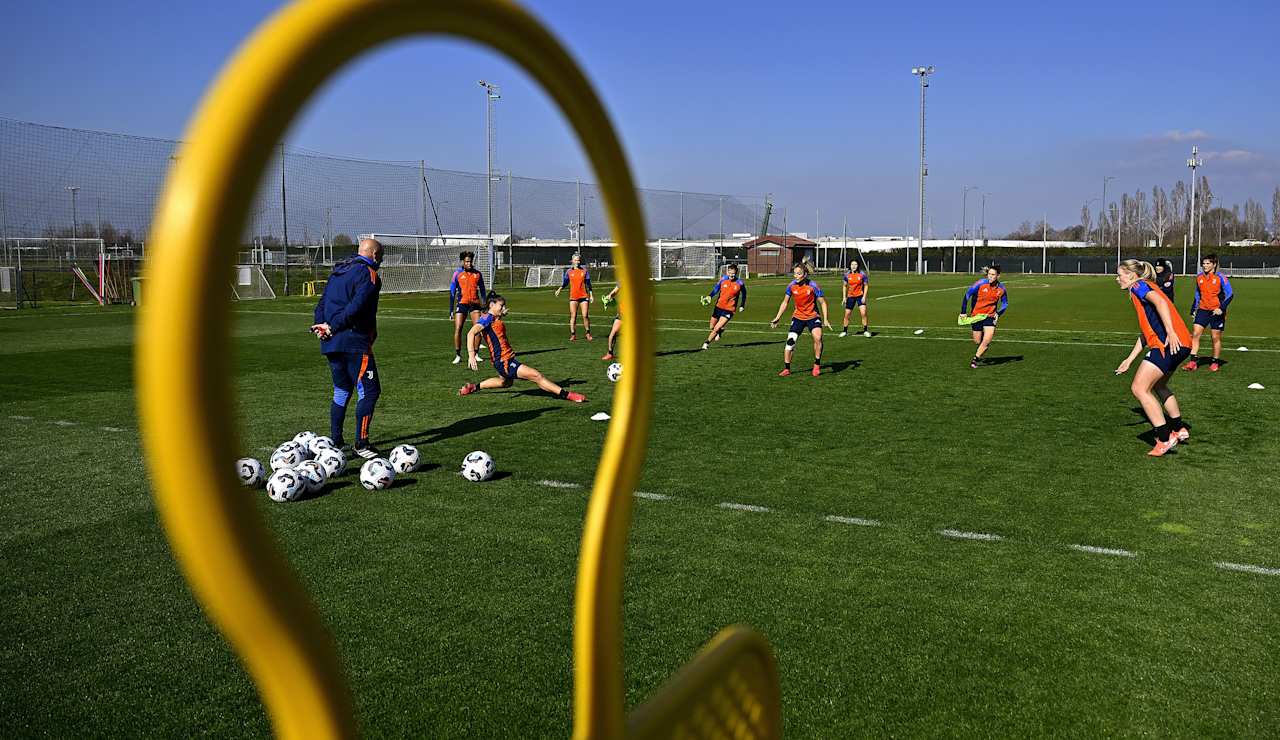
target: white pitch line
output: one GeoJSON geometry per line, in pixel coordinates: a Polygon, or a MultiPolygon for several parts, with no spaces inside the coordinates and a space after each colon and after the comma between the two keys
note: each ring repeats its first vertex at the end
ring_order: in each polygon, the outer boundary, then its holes
{"type": "Polygon", "coordinates": [[[770,513],[771,509],[762,506],[729,502],[721,502],[718,506],[725,509],[761,513],[770,513]]]}
{"type": "Polygon", "coordinates": [[[1268,568],[1251,565],[1226,562],[1215,562],[1214,565],[1220,569],[1261,575],[1274,576],[1280,576],[1280,569],[1276,568],[1268,568]]]}
{"type": "Polygon", "coordinates": [[[874,527],[881,526],[881,522],[877,520],[854,517],[849,517],[833,515],[824,516],[824,521],[838,523],[867,527],[874,527]]]}
{"type": "Polygon", "coordinates": [[[78,426],[79,423],[65,420],[57,420],[50,422],[54,425],[64,427],[78,426]]]}
{"type": "MultiPolygon", "coordinates": [[[[1034,340],[1012,338],[1002,333],[1001,343],[1083,347],[1131,348],[1133,343],[1096,342],[1034,340]]],[[[971,343],[972,339],[968,337],[908,336],[880,335],[878,339],[921,341],[945,341],[971,343]]],[[[310,317],[309,313],[255,310],[238,310],[237,313],[250,314],[280,315],[302,317],[310,317]]],[[[380,315],[380,319],[395,320],[426,321],[449,321],[447,318],[425,316],[421,317],[380,315]]],[[[734,330],[735,334],[767,335],[781,337],[782,333],[778,330],[767,331],[738,328],[734,330]]],[[[659,331],[672,331],[691,332],[705,335],[706,328],[657,326],[659,331]]],[[[522,324],[561,327],[564,322],[521,321],[522,324]]],[[[1251,352],[1280,353],[1280,349],[1252,349],[1251,352]]],[[[942,330],[955,327],[927,327],[942,330]]]]}
{"type": "Polygon", "coordinates": [[[1136,553],[1131,551],[1122,549],[1107,548],[1085,545],[1073,544],[1068,547],[1074,550],[1087,553],[1131,558],[1136,557],[1136,553]]]}
{"type": "Polygon", "coordinates": [[[671,496],[664,494],[639,491],[634,492],[634,496],[638,498],[657,501],[663,501],[671,499],[671,496]]]}
{"type": "Polygon", "coordinates": [[[10,415],[9,418],[13,420],[22,421],[34,421],[34,417],[22,415],[10,415]]]}
{"type": "Polygon", "coordinates": [[[982,541],[999,541],[1004,538],[997,534],[965,531],[950,529],[944,529],[937,532],[942,536],[955,539],[960,539],[982,541]]]}
{"type": "Polygon", "coordinates": [[[547,487],[565,489],[580,489],[582,486],[576,483],[546,479],[544,479],[537,482],[537,484],[547,487]]]}
{"type": "Polygon", "coordinates": [[[114,427],[108,426],[104,426],[99,428],[103,431],[114,433],[120,433],[128,431],[123,428],[114,427]]]}

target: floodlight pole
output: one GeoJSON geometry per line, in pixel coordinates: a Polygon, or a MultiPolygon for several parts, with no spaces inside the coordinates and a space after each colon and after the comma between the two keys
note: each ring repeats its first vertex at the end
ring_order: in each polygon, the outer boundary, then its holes
{"type": "MultiPolygon", "coordinates": [[[[1195,241],[1195,223],[1197,172],[1197,168],[1203,164],[1202,160],[1198,157],[1198,146],[1193,146],[1192,155],[1187,161],[1187,165],[1191,170],[1191,178],[1192,182],[1191,195],[1191,206],[1189,212],[1189,224],[1188,241],[1195,241]]],[[[1201,257],[1199,244],[1197,241],[1197,267],[1200,263],[1201,257]]],[[[1184,275],[1185,273],[1185,256],[1184,258],[1184,275]]]]}
{"type": "Polygon", "coordinates": [[[289,293],[289,274],[288,251],[289,241],[288,237],[287,204],[285,143],[281,142],[280,146],[281,168],[281,195],[282,217],[283,245],[284,269],[283,293],[286,297],[289,293]]]}
{"type": "MultiPolygon", "coordinates": [[[[66,186],[65,189],[70,192],[71,198],[71,204],[73,220],[73,239],[78,239],[78,227],[77,204],[77,193],[80,188],[79,186],[66,186]]],[[[74,250],[74,241],[73,248],[74,250]]]]}
{"type": "MultiPolygon", "coordinates": [[[[967,241],[967,192],[973,189],[977,189],[977,186],[965,186],[962,191],[962,217],[961,242],[967,241]]],[[[953,270],[958,273],[958,269],[957,250],[955,245],[953,245],[953,270]]]]}
{"type": "Polygon", "coordinates": [[[486,131],[486,199],[487,221],[487,235],[489,243],[489,259],[490,277],[493,278],[493,272],[495,268],[495,261],[493,239],[493,198],[492,194],[493,172],[493,151],[494,129],[493,119],[494,101],[501,98],[499,85],[482,80],[477,83],[485,90],[486,102],[485,127],[486,131]]]}
{"type": "Polygon", "coordinates": [[[927,168],[925,160],[925,95],[928,84],[928,76],[935,72],[935,66],[924,66],[912,68],[912,73],[920,78],[920,124],[919,128],[920,142],[919,199],[919,221],[917,263],[917,274],[923,274],[923,248],[925,221],[925,178],[927,174],[927,168]]]}
{"type": "MultiPolygon", "coordinates": [[[[509,169],[507,174],[508,194],[508,262],[509,286],[514,286],[514,271],[513,262],[514,256],[513,252],[514,246],[513,200],[513,180],[511,171],[509,169]]],[[[494,280],[496,284],[496,275],[494,280]]]]}

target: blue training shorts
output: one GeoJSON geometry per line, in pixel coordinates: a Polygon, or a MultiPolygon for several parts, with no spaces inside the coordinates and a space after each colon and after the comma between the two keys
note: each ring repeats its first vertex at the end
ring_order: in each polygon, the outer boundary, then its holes
{"type": "Polygon", "coordinates": [[[721,318],[734,319],[735,311],[723,309],[717,307],[713,309],[711,318],[714,320],[721,318]]]}
{"type": "Polygon", "coordinates": [[[1221,331],[1225,329],[1225,321],[1226,315],[1225,311],[1220,315],[1214,315],[1213,310],[1197,309],[1194,316],[1194,324],[1214,330],[1221,331]]]}
{"type": "Polygon", "coordinates": [[[1187,347],[1183,347],[1176,353],[1170,355],[1166,349],[1150,349],[1145,358],[1145,362],[1149,362],[1157,366],[1163,373],[1167,374],[1172,372],[1178,368],[1190,355],[1190,349],[1187,347]]]}
{"type": "Polygon", "coordinates": [[[865,304],[865,299],[861,296],[857,297],[847,297],[845,301],[845,309],[850,310],[865,304]]]}
{"type": "Polygon", "coordinates": [[[996,325],[996,316],[988,316],[988,317],[980,321],[974,323],[970,325],[972,331],[979,333],[983,331],[984,327],[990,327],[994,328],[996,325]]]}
{"type": "Polygon", "coordinates": [[[822,323],[820,318],[816,317],[812,319],[805,319],[793,318],[790,327],[790,332],[798,334],[802,334],[807,327],[810,330],[822,328],[822,323]]]}
{"type": "Polygon", "coordinates": [[[510,380],[515,380],[518,376],[518,370],[521,364],[518,360],[513,357],[509,360],[503,361],[495,357],[493,361],[493,366],[501,377],[510,380]]]}

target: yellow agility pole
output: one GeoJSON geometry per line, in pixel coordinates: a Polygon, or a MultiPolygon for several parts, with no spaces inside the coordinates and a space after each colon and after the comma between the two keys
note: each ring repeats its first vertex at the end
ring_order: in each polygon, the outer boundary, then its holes
{"type": "Polygon", "coordinates": [[[231,472],[238,447],[232,416],[229,297],[226,289],[241,228],[269,154],[303,104],[327,78],[358,54],[389,40],[417,34],[445,34],[475,40],[505,54],[541,84],[574,128],[596,173],[616,239],[622,307],[631,324],[621,340],[629,365],[615,392],[612,419],[597,474],[584,538],[575,627],[575,734],[582,737],[617,737],[623,733],[620,625],[621,556],[630,515],[630,497],[644,457],[652,403],[654,332],[643,221],[630,171],[612,126],[590,84],[564,49],[530,14],[503,0],[299,0],[277,13],[241,47],[203,100],[185,135],[187,143],[171,172],[155,218],[148,301],[140,316],[136,379],[144,444],[158,508],[176,558],[199,601],[242,659],[257,686],[279,737],[326,738],[354,735],[353,708],[332,641],[316,611],[231,472]]]}

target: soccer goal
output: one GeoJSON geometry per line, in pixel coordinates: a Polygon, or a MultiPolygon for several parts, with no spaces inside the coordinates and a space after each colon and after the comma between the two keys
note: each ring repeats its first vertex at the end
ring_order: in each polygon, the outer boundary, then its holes
{"type": "Polygon", "coordinates": [[[548,287],[559,287],[563,280],[563,273],[566,268],[562,266],[530,266],[526,275],[525,287],[537,288],[548,287]]]}
{"type": "Polygon", "coordinates": [[[1280,278],[1280,267],[1256,267],[1254,268],[1230,268],[1223,271],[1231,277],[1265,277],[1280,278]]]}
{"type": "Polygon", "coordinates": [[[749,278],[748,264],[746,259],[730,258],[719,256],[716,262],[715,278],[725,275],[727,267],[732,264],[736,264],[738,269],[737,277],[744,280],[749,278]]]}
{"type": "Polygon", "coordinates": [[[235,277],[231,286],[234,299],[239,301],[276,298],[276,294],[261,269],[255,265],[237,265],[235,272],[235,277]]]}
{"type": "Polygon", "coordinates": [[[459,252],[470,251],[475,253],[474,265],[483,275],[487,285],[493,285],[491,258],[492,249],[490,240],[482,237],[440,236],[373,233],[366,235],[379,241],[384,247],[383,261],[379,273],[383,284],[382,291],[390,293],[445,291],[449,289],[454,271],[459,265],[459,252]]]}
{"type": "Polygon", "coordinates": [[[658,280],[683,279],[714,279],[717,275],[717,255],[714,245],[668,245],[660,243],[650,243],[649,248],[651,278],[658,280]]]}

